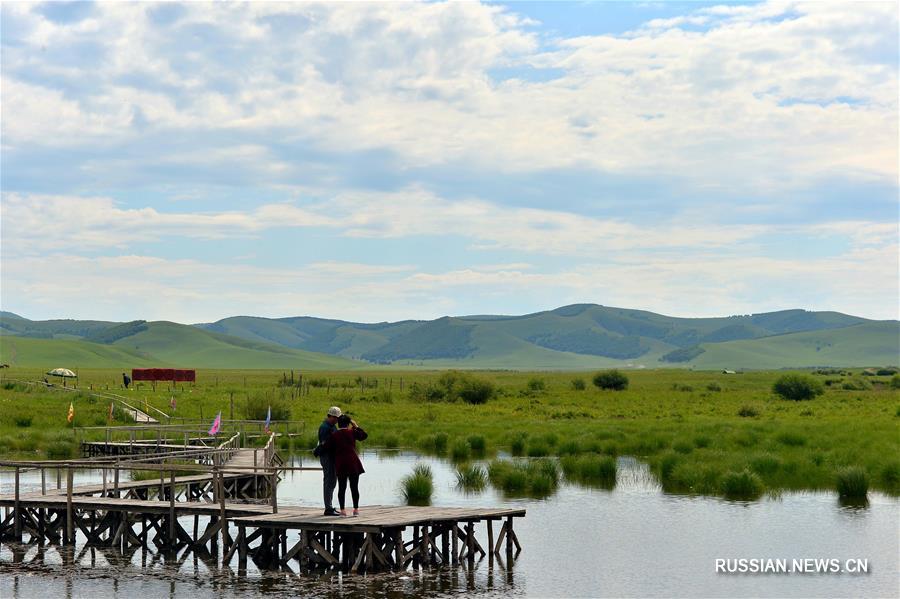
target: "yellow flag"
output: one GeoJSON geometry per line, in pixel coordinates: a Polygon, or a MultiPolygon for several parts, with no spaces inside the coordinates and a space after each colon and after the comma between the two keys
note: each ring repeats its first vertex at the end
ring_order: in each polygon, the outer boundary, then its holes
{"type": "Polygon", "coordinates": [[[67,422],[71,424],[74,418],[74,406],[72,402],[70,402],[70,404],[67,417],[67,422]]]}

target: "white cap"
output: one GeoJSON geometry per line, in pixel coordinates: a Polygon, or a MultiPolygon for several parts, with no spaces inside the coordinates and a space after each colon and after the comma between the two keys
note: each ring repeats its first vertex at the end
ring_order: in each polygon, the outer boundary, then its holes
{"type": "Polygon", "coordinates": [[[343,414],[340,408],[336,406],[333,406],[328,410],[327,415],[330,416],[339,417],[343,414]]]}

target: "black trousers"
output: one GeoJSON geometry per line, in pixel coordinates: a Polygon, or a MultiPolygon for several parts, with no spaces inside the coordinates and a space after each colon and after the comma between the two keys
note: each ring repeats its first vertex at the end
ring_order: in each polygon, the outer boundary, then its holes
{"type": "Polygon", "coordinates": [[[342,511],[345,507],[345,500],[347,485],[349,480],[354,510],[359,508],[359,492],[358,488],[359,474],[352,474],[350,475],[338,475],[338,496],[340,508],[342,511]]]}

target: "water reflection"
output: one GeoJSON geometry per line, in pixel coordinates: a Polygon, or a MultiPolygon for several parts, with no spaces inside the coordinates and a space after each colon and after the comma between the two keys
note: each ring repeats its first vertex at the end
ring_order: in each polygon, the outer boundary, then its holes
{"type": "MultiPolygon", "coordinates": [[[[475,566],[354,576],[331,573],[313,576],[281,572],[259,572],[250,567],[246,578],[192,554],[165,555],[138,549],[126,554],[110,549],[0,546],[0,597],[182,597],[227,599],[233,597],[333,597],[346,596],[402,598],[468,596],[495,597],[522,596],[536,597],[559,596],[888,596],[897,595],[899,500],[872,492],[867,504],[847,504],[828,492],[782,492],[749,502],[664,493],[647,465],[630,458],[619,458],[615,488],[603,489],[561,482],[555,494],[545,499],[512,498],[488,485],[482,492],[465,492],[457,487],[456,468],[451,463],[402,451],[378,451],[363,454],[367,472],[360,481],[363,505],[401,503],[399,482],[419,460],[431,465],[435,484],[434,505],[524,506],[529,515],[515,526],[524,551],[514,564],[478,562],[475,566]],[[872,568],[868,575],[766,576],[731,576],[714,573],[714,559],[735,557],[805,558],[809,557],[868,558],[872,568]]],[[[321,473],[307,471],[289,473],[279,489],[279,504],[318,505],[321,501],[321,473]]],[[[10,489],[11,476],[0,474],[0,488],[10,489]]]]}

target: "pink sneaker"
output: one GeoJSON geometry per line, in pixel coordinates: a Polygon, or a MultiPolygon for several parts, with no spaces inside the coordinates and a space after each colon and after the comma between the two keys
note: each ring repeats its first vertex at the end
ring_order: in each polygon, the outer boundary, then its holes
{"type": "Polygon", "coordinates": [[[353,512],[353,517],[358,517],[359,515],[359,509],[354,509],[353,512]]]}
{"type": "Polygon", "coordinates": [[[340,517],[347,517],[348,515],[346,511],[347,510],[341,509],[339,512],[340,517]]]}

